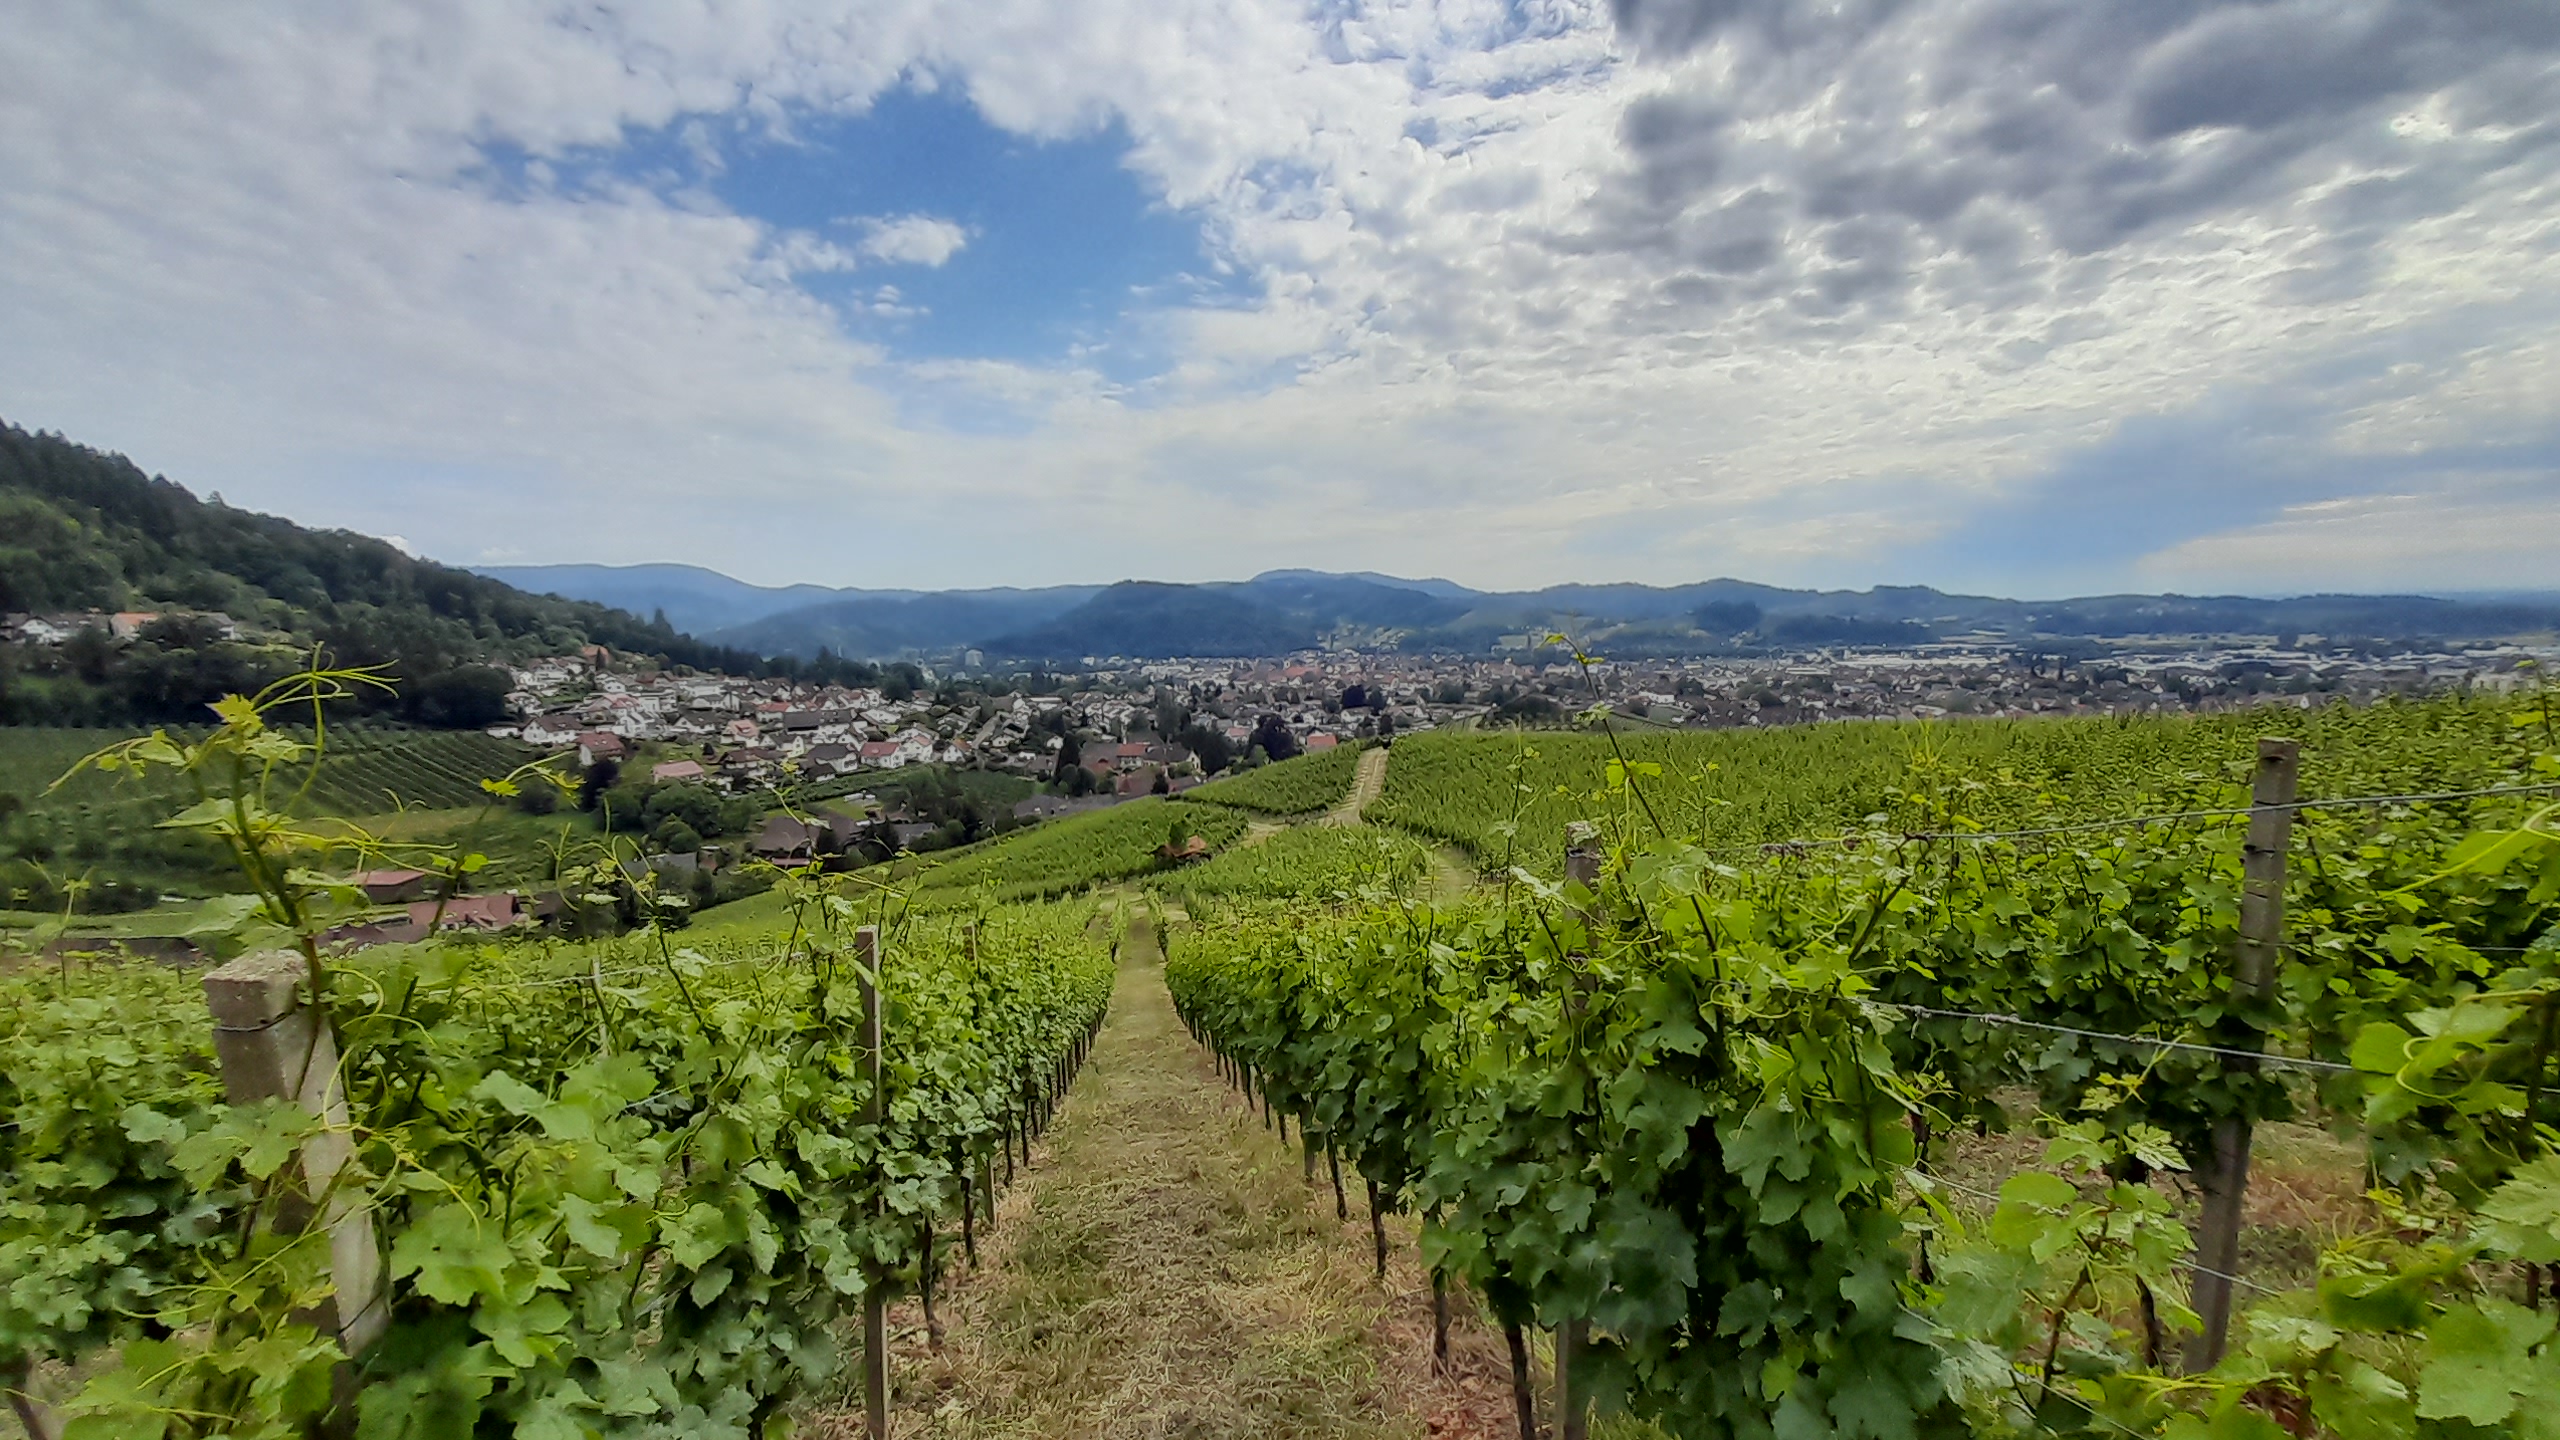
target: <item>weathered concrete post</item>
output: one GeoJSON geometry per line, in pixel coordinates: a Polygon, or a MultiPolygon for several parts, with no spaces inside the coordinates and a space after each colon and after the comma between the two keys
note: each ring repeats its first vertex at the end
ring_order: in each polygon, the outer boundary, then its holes
{"type": "Polygon", "coordinates": [[[381,1256],[369,1211],[358,1197],[330,1194],[330,1183],[352,1156],[348,1106],[338,1072],[338,1054],[327,1017],[309,1003],[307,961],[296,952],[276,950],[245,955],[206,974],[203,984],[214,1025],[214,1040],[227,1100],[238,1106],[279,1098],[295,1100],[320,1117],[328,1128],[303,1145],[299,1197],[283,1206],[279,1219],[291,1229],[322,1225],[328,1234],[335,1295],[310,1318],[317,1327],[334,1334],[349,1357],[360,1356],[381,1334],[387,1321],[381,1256]]]}

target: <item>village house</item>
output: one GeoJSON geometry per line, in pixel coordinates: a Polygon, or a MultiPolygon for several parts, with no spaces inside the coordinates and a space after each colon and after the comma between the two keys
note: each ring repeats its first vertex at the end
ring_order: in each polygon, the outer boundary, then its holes
{"type": "Polygon", "coordinates": [[[604,761],[619,762],[628,757],[630,750],[622,736],[609,731],[589,731],[578,734],[579,759],[582,766],[593,766],[604,761]]]}
{"type": "Polygon", "coordinates": [[[573,723],[553,717],[536,716],[526,721],[520,736],[526,744],[546,749],[561,748],[577,743],[580,732],[573,723]]]}
{"type": "Polygon", "coordinates": [[[742,786],[766,783],[778,773],[781,757],[775,750],[757,747],[747,747],[728,752],[719,757],[718,763],[723,779],[733,790],[742,786]]]}
{"type": "Polygon", "coordinates": [[[440,933],[467,929],[491,933],[504,930],[516,924],[520,917],[518,897],[509,891],[485,894],[456,896],[442,902],[423,900],[410,903],[407,908],[409,924],[422,936],[432,924],[440,933]]]}
{"type": "Polygon", "coordinates": [[[351,877],[353,884],[362,891],[369,902],[377,905],[406,903],[422,898],[432,887],[433,877],[423,871],[405,868],[392,868],[360,872],[351,877]]]}
{"type": "Polygon", "coordinates": [[[651,768],[651,780],[656,783],[700,782],[706,778],[706,773],[702,765],[695,759],[658,763],[651,768]]]}

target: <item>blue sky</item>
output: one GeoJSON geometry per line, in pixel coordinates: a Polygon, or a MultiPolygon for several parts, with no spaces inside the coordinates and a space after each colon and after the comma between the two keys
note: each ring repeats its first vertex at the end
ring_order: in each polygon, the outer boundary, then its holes
{"type": "Polygon", "coordinates": [[[1163,204],[1125,164],[1130,137],[1114,119],[1059,139],[1014,135],[987,123],[963,94],[906,86],[887,91],[857,115],[794,114],[781,134],[750,124],[711,124],[698,120],[631,140],[608,155],[614,172],[635,179],[683,175],[741,216],[858,245],[867,227],[904,218],[956,225],[962,240],[946,257],[885,259],[848,273],[804,276],[802,287],[840,307],[849,332],[877,341],[898,359],[984,359],[1044,366],[1084,357],[1118,378],[1137,379],[1161,370],[1165,357],[1130,314],[1168,304],[1210,304],[1246,299],[1247,289],[1231,267],[1224,273],[1202,237],[1203,216],[1163,204]],[[709,166],[687,152],[681,130],[704,133],[718,159],[709,166]]]}
{"type": "Polygon", "coordinates": [[[691,560],[764,582],[926,586],[1234,576],[1286,565],[1444,574],[1484,587],[1611,579],[1940,584],[1987,591],[2466,589],[2550,585],[2560,500],[2560,11],[2391,0],[1919,0],[1798,7],[1706,0],[1085,0],[567,9],[502,0],[280,10],[216,0],[126,24],[87,7],[38,7],[0,35],[0,416],[100,444],[232,502],[385,535],[454,562],[691,560]]]}

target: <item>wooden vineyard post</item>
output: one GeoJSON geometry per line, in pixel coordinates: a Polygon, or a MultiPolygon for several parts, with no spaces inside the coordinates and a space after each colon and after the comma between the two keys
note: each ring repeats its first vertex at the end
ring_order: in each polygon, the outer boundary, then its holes
{"type": "MultiPolygon", "coordinates": [[[[885,1038],[883,1029],[879,938],[876,926],[858,928],[855,939],[862,1018],[862,1064],[867,1086],[863,1120],[875,1127],[885,1124],[887,1112],[885,1092],[885,1038]]],[[[864,1296],[864,1345],[866,1422],[869,1440],[889,1440],[889,1390],[885,1277],[874,1271],[864,1296]]],[[[875,1199],[872,1218],[876,1224],[885,1214],[882,1201],[875,1199]]]]}
{"type": "MultiPolygon", "coordinates": [[[[1557,1327],[1555,1337],[1556,1423],[1561,1440],[1585,1440],[1588,1428],[1588,1398],[1577,1393],[1573,1378],[1575,1356],[1587,1346],[1588,1321],[1573,1317],[1557,1327]]],[[[1578,822],[1568,826],[1565,871],[1568,882],[1595,896],[1600,886],[1602,855],[1587,825],[1578,822]]],[[[1570,975],[1567,1001],[1577,1021],[1584,1010],[1592,980],[1586,962],[1570,975]]],[[[1596,904],[1581,911],[1586,934],[1596,938],[1602,923],[1596,904]]]]}
{"type": "Polygon", "coordinates": [[[1369,1204],[1369,1215],[1375,1258],[1376,1279],[1385,1281],[1388,1258],[1388,1244],[1383,1221],[1381,1190],[1376,1180],[1366,1181],[1369,1204]]]}
{"type": "Polygon", "coordinates": [[[1530,1360],[1522,1328],[1519,1324],[1506,1322],[1503,1327],[1510,1364],[1512,1393],[1519,1440],[1538,1440],[1533,1389],[1530,1374],[1530,1360]]]}
{"type": "Polygon", "coordinates": [[[1433,1321],[1432,1372],[1444,1377],[1450,1373],[1449,1342],[1449,1310],[1446,1275],[1442,1269],[1433,1264],[1430,1268],[1431,1276],[1433,1321]]]}
{"type": "Polygon", "coordinates": [[[978,1264],[975,1227],[975,1177],[967,1151],[966,1142],[957,1142],[954,1147],[954,1176],[960,1191],[964,1253],[969,1268],[974,1271],[978,1264]]]}
{"type": "MultiPolygon", "coordinates": [[[[2238,943],[2231,993],[2236,1008],[2248,1012],[2272,994],[2283,938],[2286,871],[2298,772],[2298,741],[2262,737],[2258,745],[2246,842],[2238,943]]],[[[2211,1369],[2223,1356],[2227,1341],[2242,1224],[2252,1127],[2245,1114],[2217,1121],[2209,1155],[2197,1172],[2203,1196],[2192,1299],[2203,1328],[2186,1346],[2185,1365],[2190,1374],[2211,1369]]],[[[2254,1059],[2233,1058],[2227,1068],[2244,1075],[2257,1069],[2254,1059]]],[[[2263,1049],[2263,1032],[2240,1042],[2242,1049],[2263,1049]]]]}
{"type": "Polygon", "coordinates": [[[310,973],[306,957],[291,951],[273,950],[242,956],[208,973],[203,980],[226,1099],[242,1107],[273,1099],[295,1100],[321,1118],[328,1128],[303,1144],[296,1192],[280,1209],[279,1229],[326,1228],[334,1295],[304,1319],[338,1339],[348,1357],[361,1357],[387,1326],[380,1251],[369,1210],[345,1195],[332,1196],[314,1208],[353,1153],[348,1106],[339,1074],[339,1056],[326,1014],[311,1004],[305,989],[310,973]]]}

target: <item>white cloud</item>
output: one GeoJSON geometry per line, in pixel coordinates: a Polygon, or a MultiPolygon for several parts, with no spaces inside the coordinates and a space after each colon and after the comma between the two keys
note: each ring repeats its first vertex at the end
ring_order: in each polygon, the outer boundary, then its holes
{"type": "MultiPolygon", "coordinates": [[[[2368,75],[2362,99],[2282,66],[2289,49],[2200,3],[1956,0],[1830,7],[1821,26],[1691,28],[1679,5],[1631,0],[1641,58],[1598,0],[1387,0],[1312,10],[1291,0],[918,0],[556,11],[494,0],[386,8],[165,4],[136,24],[82,6],[20,7],[0,47],[0,415],[117,448],[196,487],[313,522],[414,535],[431,554],[701,560],[751,577],[936,584],[1232,574],[1283,562],[1432,571],[1483,584],[1607,578],[1932,579],[1893,568],[1964,515],[1997,508],[2124,423],[2269,388],[2311,413],[2297,437],[2336,477],[2315,500],[2232,482],[2236,527],[2120,557],[2089,583],[2248,584],[2266,542],[2294,547],[2306,573],[2410,536],[2393,584],[2450,584],[2555,538],[2551,296],[2560,292],[2560,85],[2537,31],[2489,48],[2378,0],[2257,6],[2257,26],[2336,17],[2329,75],[2368,75]],[[1258,304],[1139,316],[1172,364],[1151,382],[1112,383],[1082,363],[895,362],[801,287],[811,275],[950,261],[973,237],[945,217],[874,215],[833,240],[727,213],[681,180],[570,184],[577,152],[668,126],[698,172],[717,169],[720,126],[854,113],[913,76],[965,93],[994,124],[1049,138],[1119,123],[1142,181],[1202,226],[1258,304]],[[2502,488],[2455,484],[2406,457],[2493,442],[2517,453],[2502,488]],[[491,153],[532,157],[511,180],[491,153]]],[[[900,321],[916,307],[866,282],[864,309],[900,321]]]]}
{"type": "Polygon", "coordinates": [[[970,237],[966,228],[950,220],[919,214],[884,217],[855,217],[842,222],[860,233],[857,249],[864,256],[883,263],[939,267],[965,247],[970,237]]]}
{"type": "Polygon", "coordinates": [[[2467,476],[2423,491],[2369,495],[2290,506],[2272,522],[2190,540],[2146,559],[2141,573],[2163,587],[2191,586],[2241,573],[2257,577],[2256,590],[2395,592],[2428,587],[2466,589],[2549,589],[2553,583],[2553,546],[2560,541],[2560,491],[2547,471],[2467,476]]]}

